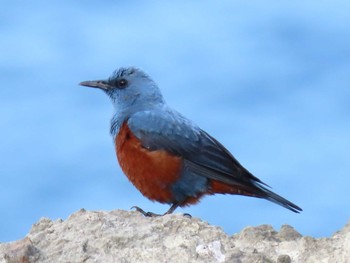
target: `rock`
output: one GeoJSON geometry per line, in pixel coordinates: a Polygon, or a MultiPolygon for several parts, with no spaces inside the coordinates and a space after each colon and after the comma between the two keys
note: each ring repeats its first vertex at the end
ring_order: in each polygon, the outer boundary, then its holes
{"type": "Polygon", "coordinates": [[[10,263],[25,263],[34,262],[39,259],[40,255],[38,251],[34,246],[30,238],[27,237],[22,240],[17,241],[6,244],[2,244],[0,250],[0,255],[2,256],[1,260],[10,263]]]}
{"type": "Polygon", "coordinates": [[[0,244],[0,262],[10,263],[15,262],[126,262],[238,262],[276,262],[280,263],[303,262],[350,262],[350,223],[330,238],[322,238],[318,239],[302,236],[290,226],[284,225],[279,232],[268,225],[244,228],[240,233],[230,236],[226,235],[221,228],[213,226],[196,218],[190,218],[180,214],[168,215],[161,217],[149,218],[143,217],[139,212],[118,210],[109,212],[101,211],[87,211],[83,209],[71,215],[66,221],[60,220],[53,221],[44,217],[34,225],[25,239],[14,242],[0,244]]]}

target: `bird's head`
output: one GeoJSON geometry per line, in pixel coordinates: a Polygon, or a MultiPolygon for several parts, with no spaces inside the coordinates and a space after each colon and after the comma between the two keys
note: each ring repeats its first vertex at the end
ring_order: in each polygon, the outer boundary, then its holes
{"type": "Polygon", "coordinates": [[[129,68],[121,68],[115,71],[110,78],[104,80],[86,81],[79,83],[80,85],[89,87],[98,88],[104,91],[111,99],[117,111],[128,111],[146,110],[158,105],[164,104],[164,101],[161,92],[156,84],[149,76],[139,69],[131,67],[129,68]]]}

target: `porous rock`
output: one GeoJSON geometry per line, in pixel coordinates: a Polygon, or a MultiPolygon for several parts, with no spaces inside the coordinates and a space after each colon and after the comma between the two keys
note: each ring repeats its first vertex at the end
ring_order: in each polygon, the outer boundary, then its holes
{"type": "Polygon", "coordinates": [[[178,214],[168,215],[161,217],[146,218],[136,211],[87,211],[83,209],[71,215],[67,220],[59,220],[53,221],[47,218],[43,218],[33,226],[29,234],[23,240],[0,244],[0,262],[12,263],[19,262],[25,263],[30,262],[151,262],[233,262],[241,263],[274,262],[278,263],[305,262],[333,262],[338,263],[350,262],[350,223],[331,237],[317,239],[301,235],[290,226],[284,224],[278,232],[268,225],[247,228],[232,236],[226,235],[220,227],[212,226],[196,218],[191,218],[178,214]]]}

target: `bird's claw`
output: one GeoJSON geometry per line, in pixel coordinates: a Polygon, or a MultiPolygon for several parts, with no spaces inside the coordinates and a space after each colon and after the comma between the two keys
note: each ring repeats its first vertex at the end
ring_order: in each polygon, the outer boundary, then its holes
{"type": "MultiPolygon", "coordinates": [[[[132,206],[131,209],[134,209],[139,212],[146,217],[156,217],[163,216],[169,214],[171,214],[167,212],[162,215],[161,214],[157,214],[152,212],[147,212],[145,211],[141,208],[137,206],[132,206]]],[[[183,216],[188,218],[192,218],[192,216],[190,214],[186,213],[184,213],[183,216]]]]}
{"type": "Polygon", "coordinates": [[[183,216],[188,218],[192,218],[191,214],[187,213],[184,213],[183,216]]]}
{"type": "Polygon", "coordinates": [[[137,206],[132,206],[131,209],[134,209],[142,214],[146,217],[157,217],[162,215],[151,212],[145,212],[144,210],[137,206]]]}

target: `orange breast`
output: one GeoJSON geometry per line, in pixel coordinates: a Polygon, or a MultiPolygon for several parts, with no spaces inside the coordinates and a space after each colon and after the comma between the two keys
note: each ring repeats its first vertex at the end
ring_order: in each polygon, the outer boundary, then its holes
{"type": "Polygon", "coordinates": [[[121,168],[128,178],[141,193],[150,199],[163,203],[171,203],[175,201],[171,191],[171,185],[178,180],[182,169],[182,159],[163,150],[150,151],[142,146],[140,140],[135,136],[133,134],[126,123],[124,123],[121,128],[115,140],[117,156],[121,168]]]}

